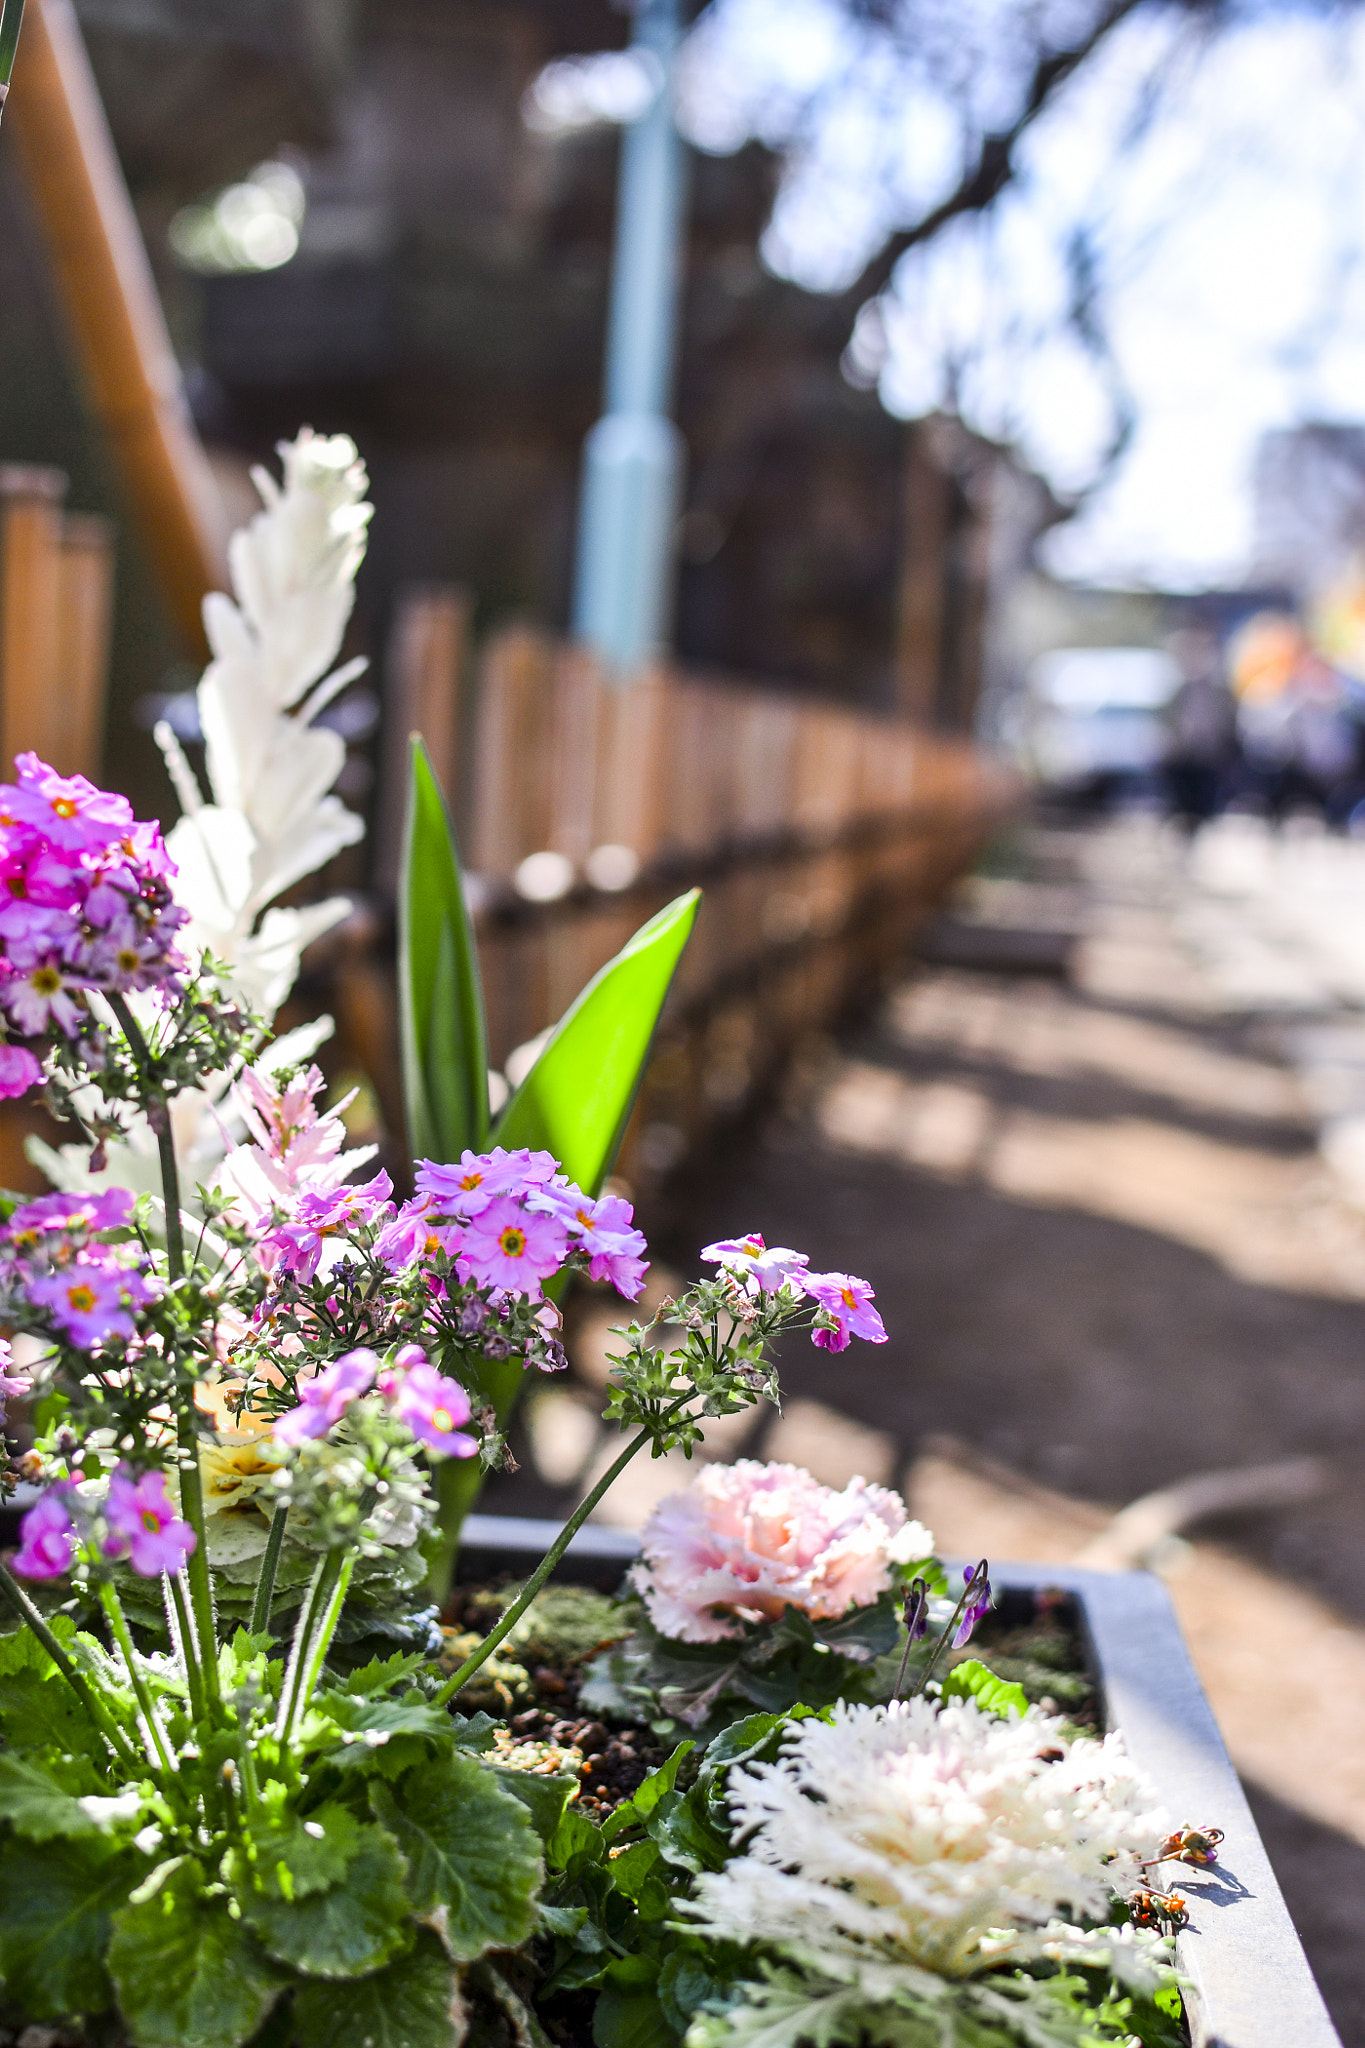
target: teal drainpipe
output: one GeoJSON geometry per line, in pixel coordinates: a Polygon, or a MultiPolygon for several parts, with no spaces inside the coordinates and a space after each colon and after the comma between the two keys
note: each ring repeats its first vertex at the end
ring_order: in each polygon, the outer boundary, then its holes
{"type": "Polygon", "coordinates": [[[674,358],[684,205],[685,151],[673,117],[675,60],[681,33],[679,0],[639,0],[632,44],[660,79],[656,98],[623,136],[607,354],[604,414],[585,438],[573,613],[573,633],[595,650],[616,679],[623,681],[663,645],[670,627],[674,530],[678,516],[684,453],[683,439],[667,414],[674,358]]]}

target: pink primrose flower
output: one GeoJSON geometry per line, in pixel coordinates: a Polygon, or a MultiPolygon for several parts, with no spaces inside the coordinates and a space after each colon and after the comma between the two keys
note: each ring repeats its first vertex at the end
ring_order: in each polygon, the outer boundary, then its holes
{"type": "Polygon", "coordinates": [[[370,1391],[379,1368],[379,1360],[372,1350],[362,1347],[345,1354],[311,1380],[300,1385],[301,1405],[277,1418],[272,1426],[275,1440],[294,1448],[308,1439],[321,1439],[341,1419],[350,1403],[370,1391]]]}
{"type": "Polygon", "coordinates": [[[0,1001],[9,1017],[23,1034],[31,1036],[41,1035],[53,1024],[67,1037],[77,1036],[85,1012],[82,1004],[77,1000],[80,984],[65,972],[58,962],[49,957],[38,964],[18,969],[0,988],[0,1001]]]}
{"type": "Polygon", "coordinates": [[[20,1524],[21,1545],[12,1560],[12,1568],[22,1577],[38,1580],[60,1577],[69,1569],[75,1546],[74,1525],[65,1501],[75,1490],[70,1481],[58,1481],[23,1517],[20,1524]]]}
{"type": "Polygon", "coordinates": [[[9,1043],[0,1043],[0,1099],[12,1099],[20,1096],[42,1081],[44,1070],[34,1054],[25,1047],[9,1043]]]}
{"type": "Polygon", "coordinates": [[[297,1200],[292,1220],[264,1234],[257,1255],[268,1272],[278,1265],[285,1273],[293,1273],[306,1282],[313,1280],[318,1270],[325,1239],[368,1225],[388,1206],[393,1182],[383,1170],[366,1183],[327,1190],[306,1190],[297,1200]]]}
{"type": "Polygon", "coordinates": [[[812,1331],[813,1342],[819,1348],[841,1351],[847,1348],[852,1334],[872,1343],[886,1343],[887,1335],[881,1317],[873,1306],[873,1290],[866,1281],[847,1274],[829,1273],[803,1276],[805,1292],[835,1318],[835,1328],[816,1326],[812,1331]]]}
{"type": "Polygon", "coordinates": [[[559,1215],[534,1212],[508,1197],[499,1197],[482,1210],[467,1224],[456,1261],[460,1277],[480,1285],[503,1288],[534,1301],[542,1298],[541,1280],[556,1272],[563,1263],[569,1245],[568,1230],[559,1215]]]}
{"type": "Polygon", "coordinates": [[[791,1465],[742,1460],[731,1466],[709,1466],[684,1490],[662,1499],[644,1525],[641,1560],[630,1573],[656,1627],[666,1636],[692,1642],[716,1641],[741,1635],[743,1622],[778,1619],[789,1603],[816,1620],[832,1619],[875,1600],[891,1582],[891,1567],[932,1555],[933,1539],[920,1524],[909,1521],[903,1501],[894,1492],[856,1477],[841,1491],[819,1485],[810,1474],[791,1465]]]}
{"type": "Polygon", "coordinates": [[[167,1494],[165,1474],[158,1470],[147,1471],[137,1481],[121,1466],[111,1475],[104,1511],[110,1535],[103,1547],[105,1555],[112,1558],[127,1556],[135,1572],[147,1578],[178,1571],[196,1544],[195,1532],[187,1522],[179,1518],[167,1494]]]}
{"type": "Polygon", "coordinates": [[[136,1270],[89,1258],[62,1267],[59,1272],[31,1277],[25,1285],[31,1303],[47,1308],[56,1327],[78,1348],[89,1350],[113,1337],[132,1338],[135,1330],[131,1310],[157,1297],[156,1285],[136,1270]]]}
{"type": "Polygon", "coordinates": [[[460,1425],[469,1421],[472,1410],[467,1392],[459,1382],[443,1376],[428,1362],[424,1353],[416,1346],[405,1346],[396,1356],[394,1370],[381,1376],[380,1389],[391,1403],[397,1416],[428,1451],[464,1458],[477,1453],[478,1439],[460,1432],[460,1425]]]}
{"type": "Polygon", "coordinates": [[[805,1268],[809,1262],[807,1256],[783,1247],[767,1247],[761,1234],[753,1233],[741,1238],[719,1241],[704,1248],[700,1255],[704,1262],[719,1264],[741,1281],[751,1296],[778,1291],[788,1281],[801,1287],[805,1268]]]}
{"type": "Polygon", "coordinates": [[[558,1171],[558,1162],[546,1151],[533,1152],[525,1148],[510,1151],[495,1146],[487,1155],[464,1151],[459,1162],[451,1165],[419,1160],[414,1184],[419,1195],[429,1195],[437,1212],[460,1221],[468,1221],[501,1196],[522,1196],[528,1189],[549,1183],[558,1171]]]}
{"type": "Polygon", "coordinates": [[[404,1270],[420,1258],[429,1258],[439,1250],[451,1254],[456,1253],[464,1234],[460,1225],[437,1221],[433,1214],[435,1205],[431,1196],[420,1196],[401,1206],[391,1220],[377,1234],[373,1248],[375,1256],[393,1272],[404,1270]]]}
{"type": "Polygon", "coordinates": [[[574,1189],[577,1200],[564,1217],[571,1238],[576,1239],[589,1254],[591,1279],[609,1281],[624,1298],[636,1300],[644,1285],[648,1265],[645,1257],[648,1247],[645,1237],[633,1224],[633,1207],[619,1196],[603,1196],[595,1202],[574,1189]]]}
{"type": "Polygon", "coordinates": [[[79,853],[112,845],[133,828],[135,821],[127,799],[99,789],[82,776],[63,778],[31,752],[16,757],[17,786],[3,789],[4,808],[10,817],[34,828],[59,848],[79,853]]]}
{"type": "Polygon", "coordinates": [[[127,1228],[131,1223],[136,1201],[131,1191],[115,1187],[94,1193],[54,1192],[18,1206],[0,1229],[0,1240],[24,1249],[38,1245],[47,1234],[106,1231],[127,1228]]]}

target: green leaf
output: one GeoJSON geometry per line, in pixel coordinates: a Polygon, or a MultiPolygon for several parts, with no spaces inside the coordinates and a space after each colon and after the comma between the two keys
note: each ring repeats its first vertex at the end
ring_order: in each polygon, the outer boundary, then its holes
{"type": "Polygon", "coordinates": [[[108,1962],[122,2013],[139,2048],[236,2048],[256,2032],[283,1986],[284,1976],[266,1960],[244,1924],[230,1916],[226,1899],[207,1897],[202,1870],[186,1857],[173,1866],[155,1889],[144,1886],[135,1899],[114,1915],[108,1962]]]}
{"type": "Polygon", "coordinates": [[[456,1972],[435,1934],[419,1929],[413,1951],[374,1975],[341,1985],[305,1984],[296,1995],[294,2042],[301,2048],[443,2048],[450,2048],[462,2038],[460,2004],[456,1972]]]}
{"type": "Polygon", "coordinates": [[[494,1765],[489,1767],[493,1772],[495,1781],[525,1805],[542,1843],[548,1843],[556,1836],[570,1798],[579,1787],[579,1778],[564,1771],[544,1774],[505,1768],[494,1765]]]}
{"type": "Polygon", "coordinates": [[[979,1660],[972,1657],[957,1665],[944,1682],[942,1692],[943,1699],[962,1698],[975,1700],[978,1705],[1002,1718],[1008,1718],[1010,1714],[1024,1715],[1028,1709],[1028,1699],[1021,1685],[1001,1679],[979,1660]]]}
{"type": "Polygon", "coordinates": [[[677,2038],[657,1997],[619,1989],[609,1984],[600,1994],[593,2012],[592,2035],[597,2048],[661,2048],[677,2038]]]}
{"type": "Polygon", "coordinates": [[[0,1968],[10,2000],[34,2020],[47,2020],[106,2011],[111,2001],[104,1963],[112,1911],[125,1903],[136,1872],[135,1861],[103,1839],[58,1842],[38,1849],[13,1839],[0,1850],[0,1968]]]}
{"type": "Polygon", "coordinates": [[[340,1885],[361,1845],[361,1827],[352,1812],[335,1802],[327,1802],[305,1817],[294,1816],[282,1827],[255,1835],[255,1860],[234,1849],[224,1865],[228,1880],[239,1893],[255,1891],[272,1898],[290,1901],[340,1885]]]}
{"type": "Polygon", "coordinates": [[[421,738],[412,737],[408,799],[398,899],[400,1039],[408,1136],[414,1157],[446,1162],[457,1160],[465,1148],[484,1150],[488,1134],[488,1073],[485,1022],[477,953],[463,890],[460,864],[450,819],[421,738]]]}
{"type": "Polygon", "coordinates": [[[379,1782],[371,1787],[371,1806],[408,1861],[407,1887],[413,1910],[420,1914],[444,1910],[443,1936],[448,1952],[458,1960],[472,1960],[491,1948],[515,1947],[531,1934],[537,1921],[536,1896],[542,1871],[539,1841],[526,1807],[479,1763],[455,1753],[434,1766],[410,1773],[393,1789],[379,1782]]]}
{"type": "Polygon", "coordinates": [[[363,1824],[343,1885],[291,1901],[245,1892],[239,1897],[243,1915],[271,1956],[305,1974],[330,1978],[354,1976],[380,1967],[407,1943],[410,1934],[408,1898],[403,1885],[404,1861],[384,1829],[363,1824]]]}
{"type": "Polygon", "coordinates": [[[17,1833],[36,1843],[59,1837],[82,1837],[98,1832],[96,1825],[76,1799],[72,1797],[46,1772],[12,1751],[0,1752],[0,1815],[10,1820],[17,1833]]]}
{"type": "Polygon", "coordinates": [[[603,1825],[602,1831],[604,1838],[610,1841],[629,1828],[645,1821],[667,1794],[673,1792],[680,1767],[696,1746],[690,1739],[678,1744],[665,1763],[647,1776],[629,1800],[622,1802],[603,1825]]]}
{"type": "Polygon", "coordinates": [[[529,1073],[506,1107],[494,1133],[499,1145],[549,1149],[576,1184],[595,1194],[609,1172],[642,1079],[653,1035],[675,970],[695,920],[700,892],[693,889],[664,907],[594,976],[558,1023],[529,1073]]]}

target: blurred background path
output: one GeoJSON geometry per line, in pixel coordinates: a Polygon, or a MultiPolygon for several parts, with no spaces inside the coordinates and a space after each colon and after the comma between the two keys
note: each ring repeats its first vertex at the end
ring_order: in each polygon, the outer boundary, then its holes
{"type": "MultiPolygon", "coordinates": [[[[835,1358],[793,1343],[782,1360],[786,1412],[724,1425],[710,1449],[792,1459],[837,1485],[856,1472],[901,1486],[946,1551],[1162,1569],[1345,2042],[1365,2044],[1365,1966],[1353,1904],[1365,1887],[1365,1513],[1357,1476],[1365,1437],[1365,1217],[1353,1205],[1351,1126],[1358,1016],[1343,899],[1365,891],[1365,846],[1313,836],[1276,840],[1251,820],[1227,819],[1189,845],[1172,827],[1138,816],[1091,826],[1033,826],[1000,845],[907,962],[873,1016],[812,1056],[754,1148],[739,1143],[692,1170],[655,1214],[652,1243],[676,1277],[708,1239],[751,1228],[874,1281],[892,1341],[835,1358]]],[[[614,1312],[601,1295],[579,1301],[572,1382],[541,1387],[528,1412],[525,1472],[488,1504],[561,1511],[610,1454],[593,1416],[614,1312]]],[[[606,1518],[632,1526],[688,1472],[681,1459],[629,1472],[603,1506],[606,1518]]]]}

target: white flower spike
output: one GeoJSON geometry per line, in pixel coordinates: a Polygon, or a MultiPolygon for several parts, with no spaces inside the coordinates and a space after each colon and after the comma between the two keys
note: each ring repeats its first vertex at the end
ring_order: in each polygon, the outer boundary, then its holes
{"type": "Polygon", "coordinates": [[[252,471],[264,508],[230,543],[229,560],[235,598],[214,592],[205,601],[205,624],[213,656],[197,690],[211,800],[205,803],[171,731],[162,723],[155,732],[186,812],[167,839],[179,868],[175,897],[192,916],[185,940],[227,961],[242,993],[254,1007],[271,1015],[293,985],[303,948],[347,913],[345,897],[300,909],[270,908],[284,891],[363,835],[363,822],[330,791],[346,760],[341,736],[315,722],[319,713],[365,666],[363,659],[332,669],[351,613],[370,513],[366,471],[349,436],[322,437],[305,428],[293,443],[281,444],[283,487],[263,468],[252,471]]]}

